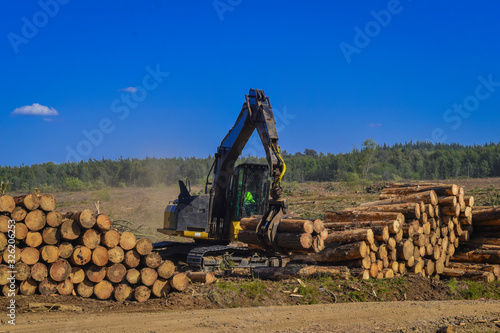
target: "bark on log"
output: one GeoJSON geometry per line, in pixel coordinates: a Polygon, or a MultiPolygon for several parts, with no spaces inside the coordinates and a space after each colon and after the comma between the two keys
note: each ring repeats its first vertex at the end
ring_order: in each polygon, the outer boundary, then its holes
{"type": "Polygon", "coordinates": [[[459,187],[454,184],[444,184],[430,183],[414,184],[392,183],[389,188],[382,189],[382,193],[387,193],[406,194],[425,191],[434,190],[438,194],[443,196],[448,195],[457,195],[459,192],[459,187]]]}
{"type": "Polygon", "coordinates": [[[26,296],[30,296],[35,294],[38,286],[38,282],[32,279],[28,279],[28,280],[22,282],[20,285],[19,289],[20,293],[26,296]]]}
{"type": "Polygon", "coordinates": [[[395,220],[398,220],[402,225],[405,221],[403,213],[393,212],[375,212],[365,211],[354,210],[350,211],[339,211],[341,212],[328,211],[324,213],[324,223],[334,222],[353,221],[351,222],[370,221],[395,220]]]}
{"type": "Polygon", "coordinates": [[[408,218],[414,218],[419,219],[421,214],[420,207],[419,203],[404,203],[400,204],[393,204],[389,205],[375,206],[358,207],[355,209],[367,211],[392,212],[399,212],[405,215],[405,219],[408,218]]]}
{"type": "Polygon", "coordinates": [[[292,256],[292,260],[296,261],[311,262],[334,262],[364,258],[368,255],[367,247],[365,242],[358,242],[339,246],[334,248],[327,248],[320,253],[316,253],[308,255],[298,254],[292,256]]]}
{"type": "Polygon", "coordinates": [[[352,229],[345,231],[338,231],[330,232],[325,240],[325,244],[337,243],[351,243],[357,241],[367,241],[371,243],[374,239],[374,235],[372,229],[352,229]]]}
{"type": "Polygon", "coordinates": [[[372,229],[374,236],[374,238],[378,241],[383,242],[387,242],[390,237],[389,230],[390,229],[386,226],[381,226],[377,227],[373,227],[372,229]]]}
{"type": "Polygon", "coordinates": [[[465,251],[456,251],[452,258],[451,256],[451,261],[466,262],[482,263],[495,264],[500,264],[500,250],[489,250],[475,249],[477,250],[465,251]]]}
{"type": "Polygon", "coordinates": [[[85,271],[80,267],[72,267],[71,272],[69,277],[70,281],[74,284],[78,284],[83,282],[85,279],[85,271]]]}
{"type": "Polygon", "coordinates": [[[408,261],[413,255],[414,251],[414,246],[412,241],[410,240],[406,240],[406,241],[402,243],[398,243],[396,247],[398,258],[404,260],[408,261]]]}
{"type": "Polygon", "coordinates": [[[454,206],[442,206],[441,209],[441,214],[444,215],[450,216],[454,216],[458,217],[460,214],[460,207],[458,204],[454,206]]]}
{"type": "MultiPolygon", "coordinates": [[[[210,284],[216,281],[216,278],[214,274],[209,272],[187,272],[186,274],[189,279],[193,282],[208,284],[210,284]]],[[[153,292],[155,295],[157,294],[153,292]]]]}
{"type": "Polygon", "coordinates": [[[332,230],[344,230],[364,228],[364,229],[369,228],[380,226],[388,226],[390,234],[397,234],[401,228],[401,223],[397,220],[388,220],[384,221],[368,221],[350,222],[352,221],[346,222],[333,222],[325,223],[325,228],[332,230]]]}
{"type": "Polygon", "coordinates": [[[36,194],[32,193],[30,194],[14,197],[15,204],[16,206],[20,206],[30,211],[32,211],[38,209],[40,205],[40,200],[36,194]]]}
{"type": "Polygon", "coordinates": [[[453,207],[457,205],[457,197],[455,196],[445,196],[443,197],[438,197],[438,204],[444,206],[453,206],[453,207]]]}
{"type": "Polygon", "coordinates": [[[278,245],[283,248],[288,250],[292,250],[303,251],[312,248],[313,239],[312,235],[308,233],[297,234],[291,233],[277,233],[276,238],[278,245]]]}
{"type": "Polygon", "coordinates": [[[496,208],[489,208],[483,209],[480,207],[476,207],[472,212],[472,218],[474,222],[474,225],[500,225],[500,221],[499,224],[487,224],[481,223],[481,222],[493,220],[500,220],[500,207],[496,208]]]}
{"type": "Polygon", "coordinates": [[[495,278],[494,274],[490,272],[487,272],[479,270],[469,270],[457,268],[444,267],[442,275],[449,277],[459,277],[466,278],[474,280],[481,280],[487,282],[493,282],[495,278]]]}
{"type": "Polygon", "coordinates": [[[360,205],[361,207],[372,206],[388,205],[410,203],[418,203],[423,202],[426,204],[438,205],[438,198],[435,191],[429,190],[430,191],[420,192],[404,195],[394,197],[386,198],[386,195],[382,194],[381,197],[386,199],[379,200],[373,202],[363,203],[360,205]]]}

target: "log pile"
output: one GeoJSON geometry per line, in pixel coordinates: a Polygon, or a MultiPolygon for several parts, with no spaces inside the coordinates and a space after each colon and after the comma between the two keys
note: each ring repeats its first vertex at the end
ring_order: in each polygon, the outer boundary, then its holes
{"type": "MultiPolygon", "coordinates": [[[[286,216],[281,218],[276,232],[276,244],[282,249],[291,253],[298,253],[319,252],[325,248],[325,241],[327,234],[322,220],[318,219],[313,221],[311,220],[286,216]]],[[[256,232],[257,227],[262,218],[262,215],[255,215],[248,218],[242,218],[240,222],[241,230],[238,234],[238,240],[249,245],[249,247],[261,249],[267,246],[272,249],[272,244],[263,244],[256,232]]]]}
{"type": "Polygon", "coordinates": [[[164,261],[158,253],[153,251],[152,242],[146,238],[138,239],[130,232],[120,233],[113,229],[109,217],[103,214],[95,214],[91,210],[63,213],[56,210],[56,198],[51,195],[28,194],[16,197],[0,194],[0,251],[4,251],[0,257],[0,285],[5,296],[9,292],[11,271],[15,271],[16,291],[24,295],[43,294],[78,295],[85,298],[92,297],[105,300],[113,298],[120,302],[131,299],[144,303],[151,297],[163,297],[172,290],[182,291],[187,288],[189,280],[185,273],[176,273],[174,264],[168,260],[164,261]],[[15,220],[15,252],[13,246],[8,247],[9,229],[15,220]]]}
{"type": "Polygon", "coordinates": [[[475,207],[472,213],[472,224],[467,226],[464,230],[467,237],[464,237],[460,247],[451,258],[450,267],[455,270],[448,275],[456,277],[461,276],[471,279],[478,279],[488,281],[493,281],[500,278],[500,208],[490,207],[475,207]]]}
{"type": "Polygon", "coordinates": [[[328,232],[325,242],[326,249],[318,253],[306,255],[302,254],[293,256],[293,260],[311,263],[327,263],[340,266],[354,267],[353,271],[364,278],[389,278],[410,272],[429,276],[444,275],[448,277],[455,268],[450,265],[450,261],[461,241],[468,237],[468,228],[472,223],[472,215],[473,197],[466,197],[462,188],[454,184],[410,184],[394,183],[383,189],[378,201],[364,203],[357,207],[338,212],[324,212],[324,225],[328,232]]]}

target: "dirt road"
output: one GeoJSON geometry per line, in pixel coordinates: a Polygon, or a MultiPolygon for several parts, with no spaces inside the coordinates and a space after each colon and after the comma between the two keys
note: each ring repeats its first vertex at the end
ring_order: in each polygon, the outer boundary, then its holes
{"type": "Polygon", "coordinates": [[[126,332],[291,332],[384,332],[391,331],[434,332],[443,327],[453,325],[456,331],[483,331],[500,329],[500,301],[432,301],[430,302],[405,302],[355,303],[322,305],[242,308],[209,310],[150,312],[139,312],[63,313],[26,313],[18,315],[16,327],[1,325],[0,332],[126,332]]]}

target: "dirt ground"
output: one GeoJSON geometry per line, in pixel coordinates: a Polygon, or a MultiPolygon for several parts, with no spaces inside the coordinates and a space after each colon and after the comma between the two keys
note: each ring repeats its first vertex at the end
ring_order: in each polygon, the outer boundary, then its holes
{"type": "Polygon", "coordinates": [[[19,317],[16,326],[2,326],[3,332],[107,332],[254,332],[435,332],[447,330],[453,332],[493,332],[500,329],[500,301],[432,301],[430,302],[400,302],[358,303],[300,306],[273,306],[252,308],[146,312],[108,312],[92,314],[82,313],[37,313],[19,317]]]}

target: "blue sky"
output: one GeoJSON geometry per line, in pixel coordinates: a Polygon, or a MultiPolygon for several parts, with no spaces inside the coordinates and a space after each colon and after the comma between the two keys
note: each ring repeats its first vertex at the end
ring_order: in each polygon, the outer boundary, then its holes
{"type": "MultiPolygon", "coordinates": [[[[382,1],[254,1],[244,0],[184,1],[136,0],[106,1],[42,0],[4,2],[0,24],[0,123],[2,127],[0,146],[0,165],[18,165],[92,158],[204,156],[214,154],[219,143],[234,123],[249,88],[263,89],[270,98],[276,115],[282,149],[292,153],[309,148],[326,153],[348,152],[370,137],[380,144],[420,140],[476,144],[500,141],[499,121],[500,90],[499,1],[483,1],[480,5],[467,1],[442,1],[438,3],[420,0],[382,1]]],[[[258,145],[251,143],[245,153],[263,152],[258,145]]]]}

